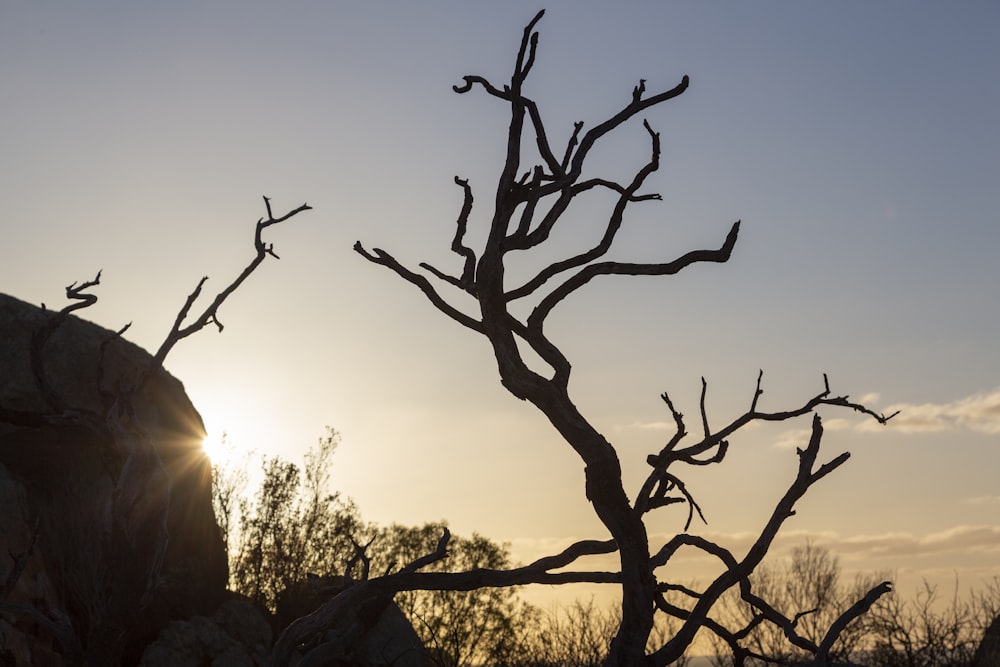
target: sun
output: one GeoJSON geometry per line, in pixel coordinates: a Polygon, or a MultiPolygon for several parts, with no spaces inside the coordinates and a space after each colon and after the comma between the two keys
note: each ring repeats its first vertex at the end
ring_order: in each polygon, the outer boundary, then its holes
{"type": "Polygon", "coordinates": [[[238,428],[234,430],[226,427],[206,424],[207,435],[202,441],[202,450],[210,460],[213,466],[228,467],[240,464],[241,459],[246,458],[247,454],[244,448],[245,440],[238,428]]]}
{"type": "Polygon", "coordinates": [[[210,460],[213,466],[225,465],[233,457],[233,445],[226,431],[210,433],[202,440],[202,448],[204,452],[210,460]]]}

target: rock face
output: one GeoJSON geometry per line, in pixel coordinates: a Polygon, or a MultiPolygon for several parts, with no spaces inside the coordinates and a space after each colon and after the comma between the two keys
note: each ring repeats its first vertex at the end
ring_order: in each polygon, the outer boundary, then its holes
{"type": "Polygon", "coordinates": [[[987,629],[983,638],[975,653],[972,663],[973,667],[1000,667],[1000,616],[997,616],[987,629]]]}
{"type": "Polygon", "coordinates": [[[0,664],[136,663],[144,648],[170,621],[213,612],[221,602],[227,581],[227,561],[211,504],[211,465],[200,447],[205,428],[179,382],[161,369],[134,391],[142,372],[150,366],[151,356],[110,331],[74,317],[46,311],[0,293],[0,664]]]}
{"type": "Polygon", "coordinates": [[[268,664],[269,652],[272,637],[270,625],[264,615],[247,600],[236,595],[225,602],[209,617],[198,615],[186,620],[173,622],[165,628],[157,639],[146,648],[140,663],[140,667],[197,667],[201,665],[212,665],[216,667],[262,667],[268,664]]]}
{"type": "MultiPolygon", "coordinates": [[[[262,667],[271,664],[272,624],[279,621],[254,605],[249,599],[231,592],[228,599],[210,617],[201,615],[170,623],[146,649],[139,667],[262,667]]],[[[326,667],[433,667],[436,663],[431,660],[411,624],[401,610],[391,600],[381,606],[369,623],[362,620],[364,604],[352,610],[307,643],[305,656],[297,650],[286,664],[293,665],[322,665],[326,667]],[[336,649],[317,656],[311,650],[335,642],[336,649]]],[[[285,597],[287,601],[294,597],[305,613],[309,613],[329,598],[329,594],[319,594],[304,585],[297,587],[299,594],[285,597]]]]}
{"type": "MultiPolygon", "coordinates": [[[[377,667],[429,667],[435,665],[409,620],[390,597],[374,596],[356,600],[312,638],[314,654],[308,652],[304,655],[295,654],[290,662],[294,663],[298,660],[312,664],[377,667]]],[[[321,605],[346,591],[342,577],[316,577],[313,581],[296,583],[288,587],[279,595],[274,619],[275,634],[279,635],[290,624],[316,611],[321,605]]]]}

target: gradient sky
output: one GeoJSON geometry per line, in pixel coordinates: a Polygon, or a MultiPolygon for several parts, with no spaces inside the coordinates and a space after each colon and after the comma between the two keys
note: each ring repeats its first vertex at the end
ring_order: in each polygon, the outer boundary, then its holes
{"type": "MultiPolygon", "coordinates": [[[[478,198],[472,221],[480,235],[501,163],[507,109],[480,91],[459,97],[450,90],[466,74],[480,74],[501,85],[511,70],[522,28],[541,6],[522,2],[218,2],[0,3],[0,194],[3,234],[0,290],[34,303],[61,304],[64,286],[104,270],[99,303],[83,315],[111,329],[133,321],[127,338],[155,350],[198,278],[208,274],[207,290],[221,289],[252,256],[252,231],[266,194],[279,212],[307,202],[316,208],[266,233],[282,261],[268,261],[219,313],[225,332],[206,331],[176,348],[165,365],[182,380],[213,434],[228,430],[237,446],[298,461],[329,424],[343,433],[333,480],[373,521],[415,523],[446,518],[457,533],[479,532],[510,543],[522,561],[580,538],[605,536],[583,496],[582,465],[538,414],[503,391],[486,341],[442,316],[411,286],[352,252],[354,240],[389,250],[408,265],[459,266],[448,249],[462,197],[452,177],[468,178],[478,198]]],[[[673,278],[601,278],[568,299],[552,316],[547,330],[575,364],[571,388],[577,404],[618,447],[633,490],[646,470],[644,459],[670,436],[660,393],[668,390],[682,411],[695,417],[701,375],[709,381],[709,415],[718,425],[748,408],[758,370],[765,369],[762,409],[788,409],[820,390],[825,371],[835,390],[903,414],[881,429],[840,411],[825,410],[827,458],[849,449],[853,460],[806,496],[779,547],[815,540],[832,548],[848,571],[894,569],[911,589],[921,576],[971,584],[1000,572],[1000,311],[996,289],[1000,283],[1000,5],[994,2],[742,3],[547,2],[536,67],[528,85],[558,146],[578,119],[592,127],[626,104],[639,77],[650,91],[670,88],[688,73],[690,90],[644,116],[663,137],[663,166],[646,184],[665,200],[633,206],[613,255],[618,259],[669,260],[693,248],[719,246],[733,220],[744,221],[739,243],[728,265],[698,265],[673,278]]],[[[734,440],[727,463],[688,476],[710,524],[695,529],[739,551],[786,488],[809,425],[806,421],[750,430],[734,440]]],[[[627,181],[648,157],[648,138],[636,120],[593,154],[592,174],[627,181]]],[[[560,240],[568,250],[598,234],[607,199],[582,201],[573,227],[560,240]]],[[[682,529],[683,513],[661,510],[649,527],[658,536],[682,529]]],[[[679,563],[677,577],[705,576],[694,560],[679,563]]]]}

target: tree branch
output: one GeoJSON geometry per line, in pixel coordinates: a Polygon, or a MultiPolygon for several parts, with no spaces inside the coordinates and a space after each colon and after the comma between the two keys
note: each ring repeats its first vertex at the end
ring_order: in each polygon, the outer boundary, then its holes
{"type": "MultiPolygon", "coordinates": [[[[564,271],[584,265],[605,255],[610,248],[618,231],[620,230],[627,204],[634,200],[635,194],[649,175],[659,168],[660,143],[658,133],[653,132],[648,123],[644,122],[644,126],[651,138],[652,152],[650,160],[636,175],[627,187],[596,179],[586,182],[583,189],[574,188],[570,197],[599,184],[603,184],[620,193],[601,240],[591,249],[575,256],[549,265],[521,287],[507,293],[507,299],[511,300],[531,294],[552,277],[564,271]]],[[[544,241],[555,222],[555,218],[549,217],[537,233],[526,236],[525,247],[531,247],[544,241]]]]}
{"type": "Polygon", "coordinates": [[[732,227],[723,245],[717,250],[702,250],[692,251],[671,262],[658,264],[644,264],[609,262],[602,262],[588,265],[556,288],[540,301],[529,316],[527,324],[531,328],[540,328],[550,311],[563,299],[598,275],[672,275],[695,263],[702,262],[713,262],[724,263],[729,259],[738,235],[740,223],[738,220],[732,227]]]}
{"type": "Polygon", "coordinates": [[[201,290],[208,278],[204,276],[198,283],[195,289],[187,298],[166,338],[157,351],[151,364],[140,384],[144,383],[163,363],[170,350],[181,340],[199,331],[210,323],[215,324],[219,331],[224,329],[218,318],[218,310],[225,301],[256,269],[268,255],[278,259],[277,254],[273,250],[273,244],[265,244],[262,239],[262,231],[270,226],[283,222],[304,211],[313,209],[308,204],[304,204],[279,217],[274,218],[269,197],[263,197],[267,213],[267,218],[260,218],[256,224],[254,240],[255,256],[236,279],[220,292],[199,316],[189,326],[182,326],[192,306],[200,294],[201,290]]]}
{"type": "Polygon", "coordinates": [[[76,310],[88,307],[94,305],[98,299],[97,295],[89,294],[85,294],[83,291],[100,284],[102,270],[99,270],[97,274],[93,280],[86,281],[78,286],[75,282],[65,288],[67,299],[76,300],[80,302],[65,306],[59,312],[65,315],[76,310]]]}
{"type": "Polygon", "coordinates": [[[434,551],[411,562],[398,572],[354,583],[311,614],[295,621],[286,629],[274,644],[271,660],[271,665],[284,665],[295,648],[313,636],[334,626],[335,621],[348,610],[375,596],[392,595],[398,592],[412,590],[434,590],[465,591],[488,587],[505,587],[533,583],[557,584],[586,582],[595,583],[621,583],[621,574],[609,572],[549,572],[554,569],[564,567],[582,556],[612,553],[617,549],[614,541],[598,541],[590,540],[577,542],[556,555],[542,558],[529,565],[509,570],[477,569],[464,572],[419,572],[421,568],[446,557],[450,534],[446,528],[434,551]]]}
{"type": "MultiPolygon", "coordinates": [[[[796,476],[786,492],[776,505],[768,521],[743,559],[737,562],[730,552],[707,540],[686,534],[680,534],[664,545],[656,555],[651,558],[651,566],[656,567],[664,565],[681,545],[694,546],[719,558],[728,568],[712,582],[695,604],[690,616],[673,638],[653,654],[657,664],[665,664],[680,657],[704,622],[709,612],[722,594],[734,585],[739,585],[744,599],[753,598],[749,586],[749,577],[765,556],[784,521],[794,515],[794,506],[814,483],[845,462],[850,454],[845,453],[822,466],[817,470],[815,466],[823,431],[819,415],[814,415],[812,433],[807,448],[798,450],[799,464],[796,476]]],[[[756,600],[755,605],[759,604],[766,607],[762,601],[756,600]]],[[[770,613],[767,608],[762,608],[765,615],[770,613]]],[[[768,617],[773,622],[782,619],[768,617]]],[[[805,639],[800,646],[806,649],[805,639]]]]}
{"type": "Polygon", "coordinates": [[[892,591],[892,582],[884,581],[868,591],[865,596],[840,615],[828,630],[820,644],[816,654],[817,662],[824,665],[828,660],[829,652],[836,641],[851,622],[860,616],[868,612],[878,599],[892,591]]]}
{"type": "Polygon", "coordinates": [[[435,307],[455,321],[479,333],[483,333],[482,323],[450,305],[434,288],[425,276],[416,273],[408,269],[401,264],[390,254],[378,248],[374,248],[372,252],[367,251],[358,240],[354,246],[354,250],[371,262],[390,268],[398,275],[420,289],[435,307]]]}

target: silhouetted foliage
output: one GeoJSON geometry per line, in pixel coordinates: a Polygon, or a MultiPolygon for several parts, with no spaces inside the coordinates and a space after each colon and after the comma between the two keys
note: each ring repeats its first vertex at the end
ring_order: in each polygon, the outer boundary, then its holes
{"type": "MultiPolygon", "coordinates": [[[[604,663],[609,642],[617,631],[621,621],[620,608],[614,606],[600,607],[591,599],[587,601],[578,600],[568,605],[554,605],[544,610],[533,607],[528,609],[525,618],[526,623],[519,641],[516,645],[517,651],[509,662],[501,662],[497,664],[513,667],[596,667],[604,663]]],[[[651,648],[659,645],[676,631],[676,622],[662,616],[651,634],[650,643],[651,648]]],[[[683,656],[673,664],[683,667],[690,661],[683,656]]]]}
{"type": "MultiPolygon", "coordinates": [[[[273,611],[291,585],[304,583],[308,574],[337,579],[351,566],[357,576],[359,553],[372,576],[392,571],[434,550],[447,524],[435,521],[415,528],[395,524],[381,528],[364,522],[354,502],[328,490],[329,470],[339,437],[332,429],[307,456],[303,470],[279,458],[265,459],[264,476],[252,502],[244,500],[240,508],[240,528],[233,553],[233,588],[273,611]]],[[[604,664],[609,642],[621,624],[621,608],[601,608],[591,600],[543,610],[519,600],[516,587],[479,587],[468,590],[402,590],[394,599],[409,619],[436,664],[456,667],[477,664],[516,667],[566,667],[604,664]]],[[[927,585],[909,602],[896,595],[880,597],[869,612],[846,624],[827,653],[831,662],[853,662],[879,667],[967,667],[987,625],[1000,613],[1000,579],[962,600],[956,595],[943,605],[936,589],[927,585]]],[[[753,595],[793,622],[795,636],[818,645],[839,616],[887,574],[878,572],[844,583],[838,559],[825,547],[810,543],[794,549],[789,560],[757,567],[748,584],[753,595]]],[[[784,627],[764,622],[763,613],[732,590],[721,599],[713,618],[720,626],[749,628],[736,650],[716,635],[714,665],[792,664],[811,660],[809,651],[790,642],[784,627]]],[[[513,567],[507,547],[475,533],[471,538],[451,537],[447,556],[426,566],[429,572],[504,570],[513,567]]],[[[662,614],[650,634],[650,651],[676,634],[681,621],[662,614]]],[[[246,476],[231,466],[217,466],[216,487],[237,487],[246,476]]],[[[683,654],[675,664],[687,664],[683,654]]]]}
{"type": "MultiPolygon", "coordinates": [[[[872,667],[966,667],[972,664],[972,658],[986,628],[1000,612],[1000,580],[996,580],[961,599],[957,581],[952,598],[946,602],[941,600],[936,588],[925,582],[915,596],[906,599],[895,593],[881,597],[866,614],[855,619],[841,634],[829,654],[833,662],[863,664],[872,667]]],[[[797,634],[816,642],[838,613],[872,585],[888,575],[881,573],[859,576],[851,583],[842,582],[838,559],[826,548],[812,543],[793,550],[790,560],[778,566],[764,565],[751,578],[752,588],[787,616],[795,619],[797,634]]],[[[808,660],[808,653],[790,643],[780,629],[766,624],[753,626],[744,644],[750,652],[735,656],[716,640],[716,649],[721,653],[712,660],[719,667],[735,664],[738,657],[746,665],[761,665],[769,663],[792,664],[808,660]]],[[[733,596],[725,600],[724,613],[747,627],[759,612],[733,596]]]]}
{"type": "Polygon", "coordinates": [[[880,601],[861,622],[868,639],[866,658],[871,665],[878,667],[967,667],[973,664],[973,656],[987,628],[1000,613],[1000,579],[995,579],[963,599],[959,594],[959,585],[957,580],[951,599],[944,603],[937,588],[925,582],[913,597],[903,600],[897,594],[880,601]]]}
{"type": "MultiPolygon", "coordinates": [[[[759,567],[750,578],[752,590],[786,617],[792,619],[799,635],[817,645],[822,641],[827,630],[842,612],[879,582],[887,578],[885,574],[860,577],[848,586],[841,581],[841,569],[837,558],[826,548],[808,543],[793,549],[790,560],[777,566],[766,563],[759,567]]],[[[809,652],[789,642],[782,627],[772,624],[753,622],[761,613],[734,593],[724,597],[724,612],[737,625],[751,629],[742,645],[747,651],[748,663],[767,662],[791,663],[809,661],[809,652]]],[[[855,620],[841,632],[829,651],[829,658],[835,662],[847,662],[862,651],[864,630],[861,621],[855,620]]],[[[728,647],[716,637],[714,643],[719,654],[715,661],[717,665],[729,664],[724,658],[728,647]]]]}
{"type": "MultiPolygon", "coordinates": [[[[354,503],[328,488],[330,462],[340,437],[332,429],[306,454],[304,469],[277,457],[264,459],[262,480],[252,500],[240,499],[238,541],[230,551],[231,584],[234,589],[270,611],[275,612],[278,597],[283,590],[294,583],[304,581],[307,573],[319,576],[342,575],[347,561],[355,554],[351,536],[360,536],[367,530],[354,503]]],[[[215,505],[220,506],[232,489],[226,485],[231,478],[245,479],[245,473],[221,470],[214,484],[215,505]]]]}
{"type": "MultiPolygon", "coordinates": [[[[375,572],[390,572],[433,551],[447,525],[441,522],[411,528],[395,524],[382,528],[363,522],[355,503],[328,489],[331,462],[340,437],[332,430],[306,455],[303,469],[278,457],[264,458],[262,480],[252,499],[239,502],[239,525],[230,554],[232,588],[273,613],[278,611],[288,591],[301,590],[310,576],[324,581],[339,580],[349,571],[357,577],[362,568],[375,572]],[[358,565],[358,555],[364,557],[364,566],[358,565]]],[[[434,660],[441,665],[456,666],[489,663],[514,654],[527,606],[516,598],[516,588],[480,588],[468,591],[424,590],[402,591],[395,596],[396,603],[408,617],[434,660]]],[[[511,567],[508,547],[476,534],[470,538],[454,537],[449,541],[447,557],[428,566],[428,571],[494,569],[511,567]]],[[[246,480],[246,472],[237,466],[216,465],[214,495],[216,508],[233,507],[232,497],[246,480]]],[[[281,630],[291,618],[276,623],[281,630]]]]}
{"type": "MultiPolygon", "coordinates": [[[[410,619],[436,664],[452,667],[480,664],[492,664],[515,651],[518,640],[517,629],[527,622],[527,606],[516,597],[516,588],[480,588],[467,591],[402,591],[395,596],[396,603],[410,619]]],[[[393,568],[395,564],[410,562],[433,550],[447,524],[441,523],[426,523],[419,527],[408,527],[395,524],[377,531],[371,549],[373,568],[393,568]]],[[[429,566],[426,571],[467,571],[479,568],[502,569],[512,565],[507,547],[474,533],[471,538],[453,537],[449,544],[448,557],[429,566]]]]}

